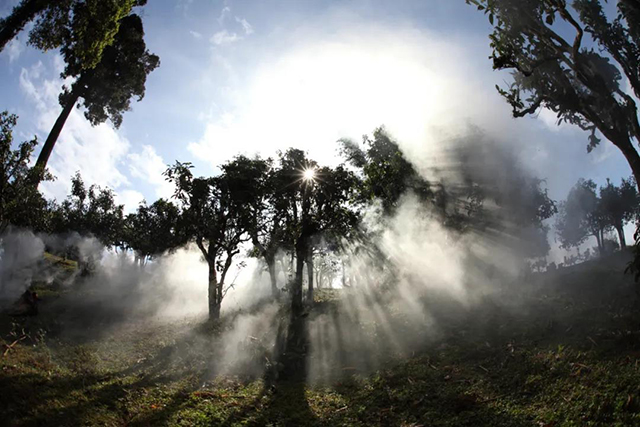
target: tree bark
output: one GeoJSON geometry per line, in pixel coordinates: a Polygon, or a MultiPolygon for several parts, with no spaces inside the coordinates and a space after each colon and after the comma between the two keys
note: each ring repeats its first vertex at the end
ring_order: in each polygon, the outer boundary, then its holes
{"type": "Polygon", "coordinates": [[[208,261],[209,265],[208,290],[208,296],[209,318],[210,321],[218,320],[220,316],[220,302],[218,292],[218,288],[217,277],[215,267],[215,263],[212,261],[208,261]]]}
{"type": "Polygon", "coordinates": [[[72,95],[65,105],[62,111],[51,130],[40,153],[36,163],[36,167],[40,167],[43,172],[46,167],[47,163],[58,138],[65,123],[79,97],[79,91],[73,91],[72,95]]]}
{"type": "Polygon", "coordinates": [[[308,293],[307,297],[309,304],[313,304],[314,299],[314,287],[313,278],[314,274],[313,257],[313,249],[312,245],[309,245],[308,253],[306,258],[308,278],[308,293]]]}
{"type": "Polygon", "coordinates": [[[45,0],[24,0],[14,7],[10,15],[2,20],[2,24],[0,28],[0,51],[2,51],[9,42],[23,29],[25,25],[31,21],[41,12],[45,9],[48,2],[45,0]]]}
{"type": "Polygon", "coordinates": [[[299,313],[303,310],[302,295],[303,272],[306,248],[306,238],[303,233],[297,240],[295,249],[296,253],[296,269],[292,292],[292,309],[295,314],[299,313]]]}
{"type": "Polygon", "coordinates": [[[272,294],[275,299],[279,296],[277,285],[277,278],[275,264],[275,258],[272,256],[266,256],[265,259],[266,260],[270,277],[272,294]]]}
{"type": "Polygon", "coordinates": [[[612,140],[615,146],[619,148],[622,153],[630,166],[635,179],[637,188],[640,190],[640,156],[630,140],[627,138],[621,138],[616,140],[612,140]]]}
{"type": "Polygon", "coordinates": [[[596,237],[599,254],[600,256],[604,255],[604,248],[603,243],[604,243],[601,237],[601,231],[599,230],[593,235],[596,237]]]}

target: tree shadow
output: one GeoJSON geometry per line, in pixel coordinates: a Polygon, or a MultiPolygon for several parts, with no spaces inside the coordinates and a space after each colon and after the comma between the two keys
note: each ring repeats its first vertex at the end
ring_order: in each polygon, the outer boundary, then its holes
{"type": "Polygon", "coordinates": [[[279,323],[272,364],[265,372],[264,379],[264,389],[254,404],[248,406],[244,411],[234,414],[228,421],[251,418],[250,425],[313,425],[317,423],[316,417],[312,411],[305,394],[308,371],[309,335],[307,330],[308,326],[308,313],[296,314],[292,312],[287,320],[279,323]],[[252,414],[256,409],[260,409],[257,413],[252,414]]]}

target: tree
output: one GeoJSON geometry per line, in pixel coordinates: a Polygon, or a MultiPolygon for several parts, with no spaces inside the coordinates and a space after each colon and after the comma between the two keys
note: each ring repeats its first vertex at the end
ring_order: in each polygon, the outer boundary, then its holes
{"type": "Polygon", "coordinates": [[[21,31],[27,23],[36,20],[34,26],[29,35],[29,43],[41,50],[47,50],[56,49],[63,46],[74,51],[74,56],[82,62],[82,67],[86,69],[94,68],[100,60],[105,47],[113,43],[114,37],[118,31],[121,19],[128,15],[134,6],[143,6],[147,0],[22,0],[13,10],[9,16],[0,20],[0,51],[21,31]]]}
{"type": "Polygon", "coordinates": [[[85,184],[80,174],[76,173],[72,180],[72,185],[70,194],[56,209],[52,226],[52,231],[56,233],[75,232],[83,236],[95,236],[107,249],[120,246],[123,238],[124,222],[123,205],[116,205],[114,192],[110,189],[92,185],[87,189],[85,184]]]}
{"type": "Polygon", "coordinates": [[[411,191],[424,201],[435,201],[435,193],[430,183],[420,176],[413,166],[405,157],[396,141],[391,138],[383,126],[374,130],[372,137],[367,135],[363,136],[362,148],[353,141],[346,139],[340,139],[341,153],[347,162],[359,170],[363,180],[360,192],[360,198],[367,203],[378,199],[387,214],[393,213],[397,207],[400,199],[407,191],[411,191]]]}
{"type": "Polygon", "coordinates": [[[313,254],[314,240],[321,236],[326,239],[338,239],[356,227],[359,219],[358,212],[355,208],[356,191],[359,184],[357,177],[343,166],[334,168],[320,167],[301,150],[290,149],[280,154],[279,165],[274,178],[278,189],[278,201],[283,204],[281,208],[284,213],[284,222],[287,226],[286,239],[292,247],[295,255],[295,275],[292,287],[292,307],[295,313],[302,309],[303,293],[303,269],[306,261],[308,278],[308,300],[313,302],[313,254]]]}
{"type": "Polygon", "coordinates": [[[56,2],[49,0],[22,0],[18,5],[14,7],[11,14],[7,17],[0,20],[0,51],[3,50],[7,43],[13,39],[24,27],[28,23],[32,21],[35,17],[44,11],[49,7],[54,11],[61,15],[60,12],[68,9],[71,3],[67,1],[56,2]]]}
{"type": "Polygon", "coordinates": [[[112,44],[104,48],[100,61],[94,68],[84,69],[84,58],[78,57],[78,51],[73,48],[73,44],[63,46],[62,51],[66,64],[62,77],[76,77],[70,88],[64,87],[59,99],[63,110],[53,126],[38,158],[37,165],[42,167],[46,165],[56,142],[69,115],[74,106],[81,98],[85,111],[84,115],[92,125],[100,124],[109,119],[116,128],[121,125],[123,113],[130,109],[130,99],[136,96],[139,102],[144,96],[146,79],[148,74],[159,65],[159,59],[156,55],[150,54],[146,48],[142,21],[138,15],[132,14],[121,19],[118,31],[112,44]]]}
{"type": "Polygon", "coordinates": [[[181,229],[185,239],[196,243],[209,267],[208,290],[209,314],[210,321],[219,318],[222,301],[228,290],[226,280],[228,272],[233,263],[233,259],[240,251],[240,245],[249,239],[243,223],[241,214],[236,210],[233,182],[225,174],[210,178],[194,178],[191,170],[192,164],[177,162],[164,173],[167,179],[175,184],[176,190],[174,197],[179,201],[182,207],[181,229]]]}
{"type": "Polygon", "coordinates": [[[141,203],[135,213],[127,215],[125,222],[124,238],[126,246],[134,251],[137,260],[143,265],[154,256],[163,253],[184,243],[182,234],[179,228],[180,214],[179,208],[171,202],[161,198],[149,206],[145,202],[141,203]]]}
{"type": "Polygon", "coordinates": [[[236,211],[241,217],[242,226],[246,230],[257,253],[266,263],[270,278],[272,293],[274,297],[279,297],[279,291],[277,286],[276,257],[278,250],[287,247],[287,224],[285,224],[286,206],[283,202],[282,189],[286,190],[287,184],[282,183],[271,159],[250,158],[243,156],[239,156],[220,167],[231,185],[231,192],[236,211]]]}
{"type": "Polygon", "coordinates": [[[556,228],[561,244],[564,248],[576,247],[583,243],[589,235],[593,235],[596,239],[598,249],[601,255],[605,252],[604,244],[605,234],[611,227],[607,217],[604,212],[602,202],[596,193],[597,185],[591,180],[580,179],[570,191],[565,202],[561,204],[560,213],[556,224],[556,228]]]}
{"type": "MultiPolygon", "coordinates": [[[[20,143],[15,150],[12,149],[13,139],[13,128],[17,122],[17,116],[4,111],[0,113],[0,235],[4,232],[9,224],[20,227],[27,227],[37,230],[44,230],[47,226],[46,222],[48,203],[42,195],[33,185],[43,172],[30,166],[31,155],[37,145],[37,139],[20,143]]],[[[54,179],[51,175],[45,172],[44,176],[46,180],[54,179]]]]}
{"type": "Polygon", "coordinates": [[[568,8],[566,0],[465,0],[487,14],[494,30],[490,37],[494,70],[513,70],[513,80],[509,88],[496,88],[512,107],[514,118],[536,113],[543,107],[557,114],[558,123],[565,122],[576,125],[589,133],[588,152],[600,143],[598,131],[622,152],[631,168],[637,184],[640,184],[640,157],[632,141],[640,142],[640,127],[635,99],[640,95],[640,9],[635,0],[622,0],[617,3],[617,14],[612,21],[604,12],[602,2],[595,0],[576,0],[568,8]],[[558,30],[557,20],[573,31],[573,40],[563,37],[558,30]],[[628,94],[620,84],[623,74],[631,89],[628,94]],[[585,46],[588,34],[598,49],[585,46]]]}
{"type": "Polygon", "coordinates": [[[624,225],[631,220],[637,215],[638,201],[638,194],[633,177],[627,179],[622,179],[621,185],[617,188],[608,178],[606,186],[600,188],[600,196],[603,212],[608,222],[617,232],[621,249],[626,248],[626,239],[624,233],[624,225]]]}

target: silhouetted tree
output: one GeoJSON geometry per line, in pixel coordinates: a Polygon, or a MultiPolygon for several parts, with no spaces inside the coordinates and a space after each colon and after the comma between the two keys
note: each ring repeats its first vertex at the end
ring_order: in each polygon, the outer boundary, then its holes
{"type": "Polygon", "coordinates": [[[605,249],[603,244],[606,231],[611,228],[610,224],[604,212],[602,202],[596,193],[597,185],[591,180],[580,179],[570,191],[565,202],[561,203],[560,213],[556,225],[556,229],[562,246],[566,248],[572,247],[576,247],[583,243],[589,235],[593,235],[596,239],[599,252],[603,254],[605,249]]]}
{"type": "Polygon", "coordinates": [[[84,69],[85,59],[77,56],[78,52],[73,44],[63,45],[62,50],[66,65],[61,77],[76,77],[70,88],[65,87],[59,98],[63,110],[53,126],[38,158],[37,165],[43,168],[47,164],[49,157],[66,121],[74,106],[81,98],[85,111],[85,116],[93,126],[109,119],[115,127],[119,127],[122,121],[122,114],[129,109],[131,97],[136,97],[140,101],[144,95],[147,75],[159,65],[159,58],[146,50],[142,21],[138,15],[133,14],[121,19],[118,31],[112,44],[104,48],[99,62],[94,68],[84,69]]]}
{"type": "Polygon", "coordinates": [[[615,229],[618,235],[620,246],[622,249],[626,248],[626,239],[624,233],[624,225],[636,217],[638,210],[638,194],[633,177],[627,179],[622,179],[621,185],[617,187],[607,179],[607,184],[600,188],[600,196],[603,212],[607,219],[609,224],[615,229]]]}
{"type": "Polygon", "coordinates": [[[598,131],[621,151],[633,171],[637,184],[640,184],[640,156],[632,141],[640,142],[640,127],[635,99],[640,96],[640,8],[635,0],[622,0],[617,2],[617,15],[611,21],[604,11],[602,2],[594,0],[574,0],[569,8],[566,0],[465,0],[487,14],[494,30],[490,37],[494,70],[513,70],[513,81],[507,89],[497,88],[513,108],[514,118],[536,113],[543,107],[557,114],[559,124],[564,121],[573,124],[590,133],[588,152],[599,144],[598,131]],[[557,31],[560,26],[573,30],[572,39],[565,38],[557,31]],[[598,49],[585,47],[585,39],[588,34],[597,44],[598,49]],[[631,89],[628,94],[620,84],[623,74],[631,89]]]}
{"type": "Polygon", "coordinates": [[[362,147],[353,141],[346,139],[339,140],[342,155],[347,162],[359,170],[362,176],[362,185],[359,193],[362,200],[368,202],[375,200],[380,201],[386,213],[391,214],[397,207],[401,197],[410,190],[423,201],[436,201],[436,195],[430,183],[420,176],[411,163],[405,157],[396,141],[392,139],[383,127],[375,129],[371,138],[367,135],[363,136],[362,147]]]}
{"type": "Polygon", "coordinates": [[[295,276],[292,286],[292,307],[294,311],[301,311],[302,305],[303,268],[306,261],[309,283],[308,300],[313,302],[313,239],[319,237],[336,239],[356,227],[359,216],[353,205],[359,180],[352,172],[341,166],[335,168],[319,167],[315,161],[309,159],[302,150],[290,149],[280,155],[278,168],[274,179],[277,184],[278,195],[286,226],[286,241],[291,242],[295,255],[295,276]],[[306,175],[305,171],[314,170],[313,175],[306,175]]]}
{"type": "Polygon", "coordinates": [[[151,205],[147,205],[146,202],[141,203],[135,213],[127,215],[125,222],[124,239],[127,247],[134,251],[138,261],[143,265],[154,256],[161,254],[184,243],[182,234],[179,228],[180,214],[179,208],[171,202],[160,198],[151,205]]]}
{"type": "Polygon", "coordinates": [[[181,232],[187,240],[195,242],[208,265],[209,271],[208,287],[209,319],[214,320],[219,318],[222,301],[227,291],[227,274],[233,263],[233,259],[240,251],[240,245],[250,239],[243,225],[242,216],[236,209],[234,189],[233,183],[225,174],[210,178],[194,178],[191,172],[191,164],[178,162],[165,172],[167,179],[175,184],[176,190],[174,197],[179,201],[182,207],[181,232]]]}
{"type": "Polygon", "coordinates": [[[286,246],[286,230],[284,206],[279,195],[279,185],[271,159],[250,158],[243,156],[238,156],[233,160],[222,165],[221,168],[228,180],[236,211],[240,216],[243,227],[248,233],[252,243],[257,253],[266,263],[270,278],[272,293],[274,297],[278,296],[276,269],[276,255],[278,250],[286,246]]]}

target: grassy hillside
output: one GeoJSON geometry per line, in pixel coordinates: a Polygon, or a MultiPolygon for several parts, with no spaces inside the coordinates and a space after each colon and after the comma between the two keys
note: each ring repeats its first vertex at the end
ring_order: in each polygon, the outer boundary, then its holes
{"type": "MultiPolygon", "coordinates": [[[[0,425],[109,425],[113,426],[200,425],[291,425],[506,426],[618,426],[640,425],[640,316],[631,279],[620,274],[626,260],[619,255],[531,278],[531,283],[523,283],[481,304],[445,313],[440,336],[407,356],[388,357],[374,372],[336,365],[340,380],[328,385],[310,386],[295,376],[214,376],[207,345],[215,345],[217,336],[225,331],[225,322],[211,327],[195,320],[162,324],[134,318],[120,319],[82,306],[83,288],[45,292],[39,317],[16,318],[0,315],[0,425]],[[79,323],[74,313],[81,308],[95,320],[79,323]]],[[[341,297],[339,291],[321,293],[315,311],[336,309],[335,300],[341,297]]],[[[260,336],[247,341],[259,344],[260,336]]]]}

